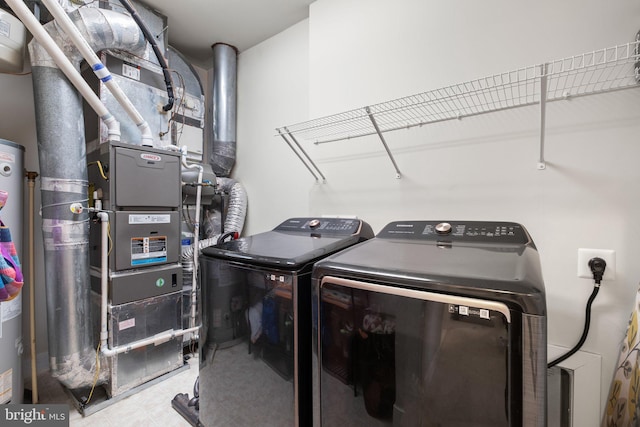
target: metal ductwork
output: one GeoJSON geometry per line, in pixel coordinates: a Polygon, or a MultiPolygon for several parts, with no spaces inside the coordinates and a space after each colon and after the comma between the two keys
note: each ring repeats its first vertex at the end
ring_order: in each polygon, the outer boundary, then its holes
{"type": "Polygon", "coordinates": [[[209,237],[200,245],[200,249],[215,244],[218,236],[224,232],[236,231],[240,234],[243,230],[247,206],[247,195],[245,189],[240,183],[229,177],[235,162],[236,156],[237,90],[237,48],[223,43],[217,43],[212,46],[213,50],[213,140],[209,150],[210,156],[210,164],[217,177],[218,188],[224,193],[229,194],[229,204],[223,225],[221,219],[225,213],[220,211],[219,216],[214,214],[207,225],[205,234],[209,237]]]}
{"type": "MultiPolygon", "coordinates": [[[[89,386],[95,382],[96,352],[91,312],[89,262],[89,249],[88,184],[82,99],[49,55],[35,39],[29,46],[31,62],[37,123],[38,149],[41,179],[42,215],[45,260],[50,368],[52,373],[66,388],[73,389],[89,386]]],[[[128,15],[96,8],[80,8],[69,15],[94,50],[117,49],[140,55],[144,54],[146,43],[143,35],[134,21],[128,15]]],[[[78,70],[82,57],[60,29],[53,21],[45,25],[46,30],[63,50],[78,70]]]]}
{"type": "Polygon", "coordinates": [[[244,227],[247,205],[247,196],[246,191],[240,183],[230,178],[218,178],[218,184],[222,191],[229,194],[228,209],[224,224],[222,231],[226,233],[233,231],[241,233],[244,227]]]}
{"type": "Polygon", "coordinates": [[[237,113],[236,109],[237,99],[237,51],[235,47],[221,43],[212,45],[213,51],[213,141],[209,151],[210,155],[210,163],[215,174],[219,177],[228,177],[234,165],[236,156],[236,129],[237,113]]]}
{"type": "MultiPolygon", "coordinates": [[[[234,232],[241,233],[244,227],[247,205],[247,195],[243,185],[231,178],[217,178],[218,188],[224,193],[229,194],[227,214],[223,225],[218,215],[214,215],[205,228],[206,239],[200,240],[198,244],[199,251],[205,248],[217,244],[219,238],[223,233],[234,232]]],[[[195,248],[192,246],[182,252],[182,260],[185,270],[185,274],[191,271],[191,264],[193,259],[195,248]]]]}

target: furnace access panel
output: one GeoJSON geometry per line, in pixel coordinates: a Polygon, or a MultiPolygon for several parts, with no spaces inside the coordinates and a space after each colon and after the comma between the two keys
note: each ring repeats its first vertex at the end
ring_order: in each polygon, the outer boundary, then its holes
{"type": "Polygon", "coordinates": [[[181,203],[181,182],[180,153],[122,143],[104,143],[87,156],[91,200],[94,191],[98,191],[98,196],[105,210],[119,210],[132,209],[151,210],[155,209],[164,210],[179,210],[181,203]]]}
{"type": "MultiPolygon", "coordinates": [[[[179,153],[123,143],[104,143],[88,155],[90,205],[94,207],[102,206],[109,216],[110,226],[109,230],[110,248],[108,262],[111,270],[109,292],[112,303],[119,304],[176,291],[182,289],[182,273],[180,259],[181,160],[179,153]]],[[[101,228],[99,222],[90,224],[90,257],[92,267],[96,270],[101,269],[101,228]]],[[[92,273],[92,288],[99,292],[99,275],[92,273]]]]}

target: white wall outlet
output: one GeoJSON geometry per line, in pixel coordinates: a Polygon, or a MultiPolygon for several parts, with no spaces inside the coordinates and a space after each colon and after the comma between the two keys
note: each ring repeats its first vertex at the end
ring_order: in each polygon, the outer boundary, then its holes
{"type": "Polygon", "coordinates": [[[588,264],[591,259],[595,257],[602,258],[606,263],[605,271],[603,276],[603,280],[615,280],[616,266],[616,258],[614,250],[604,249],[596,249],[578,248],[578,254],[577,273],[579,278],[586,278],[593,279],[593,275],[588,264]]]}

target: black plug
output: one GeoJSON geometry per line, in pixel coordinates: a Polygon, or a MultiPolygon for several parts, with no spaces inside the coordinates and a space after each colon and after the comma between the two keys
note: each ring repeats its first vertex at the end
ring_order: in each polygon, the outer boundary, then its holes
{"type": "Polygon", "coordinates": [[[589,266],[593,275],[594,280],[596,284],[600,284],[604,274],[606,267],[606,263],[604,259],[597,257],[593,257],[595,258],[590,259],[588,263],[589,266]]]}

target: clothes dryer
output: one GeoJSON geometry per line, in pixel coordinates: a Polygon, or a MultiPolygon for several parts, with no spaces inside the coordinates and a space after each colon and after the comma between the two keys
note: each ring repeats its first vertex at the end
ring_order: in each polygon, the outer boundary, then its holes
{"type": "Polygon", "coordinates": [[[481,427],[544,426],[546,419],[546,307],[544,287],[537,250],[529,234],[521,224],[505,222],[451,221],[399,221],[388,224],[375,238],[344,250],[315,264],[313,271],[314,335],[314,426],[468,426],[481,427]]]}

